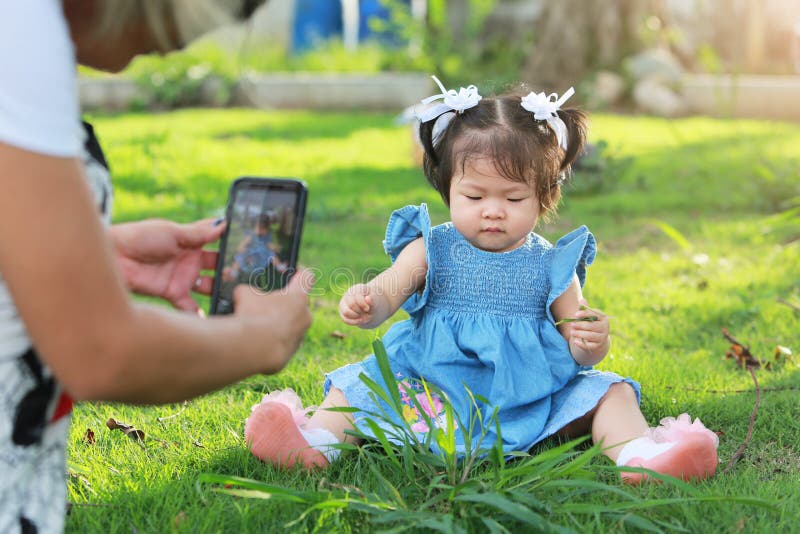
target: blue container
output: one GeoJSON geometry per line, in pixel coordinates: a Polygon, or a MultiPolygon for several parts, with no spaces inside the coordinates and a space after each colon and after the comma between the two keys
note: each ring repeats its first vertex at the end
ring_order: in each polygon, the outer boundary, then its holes
{"type": "Polygon", "coordinates": [[[342,15],[341,2],[337,0],[295,0],[292,48],[293,53],[300,53],[313,49],[321,43],[336,37],[342,38],[342,15]]]}
{"type": "MultiPolygon", "coordinates": [[[[390,10],[385,7],[384,3],[380,0],[359,0],[359,41],[370,40],[377,40],[382,43],[388,45],[398,45],[402,44],[401,37],[392,32],[375,32],[371,27],[370,20],[375,18],[386,21],[390,20],[390,10]]],[[[407,5],[410,11],[410,0],[402,0],[401,3],[407,5]]]]}

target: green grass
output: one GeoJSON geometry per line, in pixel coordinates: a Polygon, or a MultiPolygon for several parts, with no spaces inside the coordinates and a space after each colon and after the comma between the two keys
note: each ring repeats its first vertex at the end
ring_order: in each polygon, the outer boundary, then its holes
{"type": "MultiPolygon", "coordinates": [[[[447,213],[412,160],[411,134],[390,116],[244,110],[190,110],[158,115],[97,116],[93,119],[115,173],[115,221],[154,216],[187,221],[222,213],[230,181],[240,175],[295,176],[308,182],[310,194],[301,261],[317,270],[318,285],[313,299],[314,323],[296,357],[280,375],[255,377],[184,405],[142,408],[108,404],[77,406],[69,443],[69,500],[74,504],[66,526],[70,532],[363,531],[398,528],[486,531],[501,525],[510,531],[531,530],[530,517],[499,498],[516,499],[554,523],[579,532],[683,528],[693,532],[789,532],[799,526],[800,430],[797,408],[800,395],[800,314],[776,298],[800,305],[800,219],[789,211],[800,194],[800,125],[696,118],[670,121],[642,117],[593,116],[591,140],[606,140],[612,160],[594,178],[595,192],[567,187],[558,218],[538,230],[552,240],[580,224],[587,224],[599,240],[598,258],[590,269],[585,290],[589,302],[612,315],[613,351],[598,367],[636,378],[643,386],[642,410],[650,421],[687,411],[720,434],[721,470],[745,438],[754,401],[751,376],[723,357],[729,346],[719,331],[725,326],[757,356],[770,359],[776,344],[792,348],[795,360],[757,373],[763,394],[752,440],[743,456],[729,473],[689,487],[668,484],[631,489],[620,484],[608,461],[589,448],[566,449],[546,473],[536,472],[536,456],[505,467],[507,479],[498,480],[491,465],[476,466],[465,484],[454,489],[422,466],[395,465],[388,455],[370,448],[350,453],[326,473],[280,472],[250,457],[242,438],[244,419],[266,391],[292,386],[308,404],[320,403],[322,374],[370,353],[374,333],[342,325],[335,310],[339,296],[354,279],[389,265],[380,244],[390,211],[408,203],[429,202],[435,223],[444,221],[447,213]],[[216,482],[244,476],[269,487],[247,498],[232,495],[216,482]],[[145,431],[144,447],[104,424],[111,416],[145,431]],[[730,496],[768,500],[772,508],[720,500],[730,496]],[[593,513],[628,502],[635,513],[593,513]],[[560,474],[573,481],[578,490],[557,485],[560,474]],[[360,498],[378,505],[379,511],[357,505],[360,498]],[[97,441],[89,446],[83,439],[90,428],[97,441]],[[344,340],[330,336],[336,329],[346,334],[344,340]],[[589,479],[602,486],[590,492],[589,479]]],[[[534,451],[544,455],[558,444],[550,443],[534,451]]]]}

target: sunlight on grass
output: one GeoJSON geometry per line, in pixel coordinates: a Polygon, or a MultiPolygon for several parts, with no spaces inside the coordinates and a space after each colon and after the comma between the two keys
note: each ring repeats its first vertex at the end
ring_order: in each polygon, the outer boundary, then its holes
{"type": "MultiPolygon", "coordinates": [[[[300,261],[318,270],[318,295],[313,298],[314,324],[296,357],[280,375],[255,377],[182,406],[146,407],[81,404],[75,411],[69,446],[69,497],[74,506],[67,525],[68,531],[266,532],[275,530],[365,532],[414,524],[420,529],[496,531],[544,528],[530,513],[570,531],[660,530],[777,532],[794,530],[800,522],[800,504],[794,496],[800,472],[800,420],[796,416],[800,367],[800,313],[777,298],[800,307],[800,220],[796,211],[800,194],[800,125],[696,118],[677,120],[603,115],[592,117],[591,140],[605,140],[611,153],[630,160],[588,177],[598,184],[597,193],[571,194],[567,187],[558,218],[537,230],[552,241],[580,224],[587,224],[599,240],[598,257],[588,274],[585,292],[588,302],[612,315],[612,350],[598,367],[632,377],[642,384],[642,409],[651,423],[686,410],[720,435],[720,461],[723,468],[745,437],[754,399],[751,377],[723,356],[730,345],[719,332],[725,326],[760,358],[771,358],[776,344],[791,348],[795,360],[757,373],[764,393],[751,444],[730,473],[689,487],[667,484],[632,489],[621,485],[609,461],[584,445],[547,443],[526,458],[503,467],[476,466],[462,485],[452,484],[445,467],[416,466],[409,472],[401,449],[399,469],[380,446],[349,452],[326,473],[281,472],[250,457],[242,438],[243,421],[265,392],[292,386],[308,405],[321,402],[323,373],[370,354],[375,333],[345,326],[338,318],[336,304],[345,286],[335,278],[343,269],[355,277],[389,266],[381,245],[390,211],[407,204],[430,203],[435,222],[445,221],[446,211],[413,162],[410,132],[388,115],[245,110],[189,110],[155,115],[129,114],[92,117],[115,176],[115,221],[157,216],[186,221],[222,213],[230,181],[241,175],[294,176],[308,182],[310,195],[300,261]],[[145,431],[144,447],[104,426],[110,416],[145,431]],[[727,502],[718,496],[774,501],[774,508],[751,506],[755,501],[727,502]],[[554,462],[534,477],[533,463],[549,458],[554,462]],[[83,436],[92,428],[97,441],[89,446],[83,436]]],[[[401,312],[378,330],[407,317],[401,312]]]]}

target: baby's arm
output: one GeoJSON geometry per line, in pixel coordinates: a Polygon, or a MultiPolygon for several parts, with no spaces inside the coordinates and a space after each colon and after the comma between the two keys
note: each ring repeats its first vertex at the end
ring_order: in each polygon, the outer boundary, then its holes
{"type": "Polygon", "coordinates": [[[594,316],[597,320],[589,321],[575,321],[562,323],[557,327],[564,338],[568,341],[571,354],[578,364],[590,366],[594,365],[602,360],[608,352],[610,347],[609,324],[608,317],[597,310],[585,309],[579,309],[588,305],[584,298],[576,275],[566,291],[553,302],[551,309],[556,322],[566,318],[586,318],[594,316]]]}
{"type": "Polygon", "coordinates": [[[401,251],[393,265],[366,284],[356,284],[345,293],[339,303],[340,316],[345,323],[367,329],[377,327],[394,314],[409,297],[424,285],[427,268],[423,239],[419,238],[409,244],[401,251]]]}
{"type": "Polygon", "coordinates": [[[253,238],[253,234],[249,235],[248,235],[242,240],[237,248],[237,252],[241,253],[247,250],[253,238]]]}

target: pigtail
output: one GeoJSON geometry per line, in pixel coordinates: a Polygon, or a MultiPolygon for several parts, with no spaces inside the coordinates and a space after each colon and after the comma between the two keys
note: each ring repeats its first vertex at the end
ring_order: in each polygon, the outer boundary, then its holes
{"type": "Polygon", "coordinates": [[[433,133],[435,120],[419,123],[418,133],[419,139],[424,151],[424,161],[427,163],[438,164],[438,157],[435,150],[433,133]]]}
{"type": "Polygon", "coordinates": [[[588,127],[586,114],[583,111],[576,109],[557,110],[558,116],[563,122],[566,127],[567,138],[565,154],[560,166],[561,172],[568,172],[570,167],[578,157],[583,153],[586,141],[588,127]]]}
{"type": "MultiPolygon", "coordinates": [[[[420,123],[418,131],[419,139],[424,151],[423,158],[423,171],[427,180],[433,187],[442,196],[446,203],[449,202],[449,190],[446,191],[442,190],[442,181],[440,175],[440,159],[434,143],[434,127],[436,119],[420,123]]],[[[441,142],[441,135],[438,141],[441,142]]]]}

